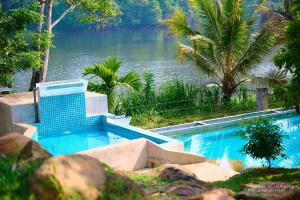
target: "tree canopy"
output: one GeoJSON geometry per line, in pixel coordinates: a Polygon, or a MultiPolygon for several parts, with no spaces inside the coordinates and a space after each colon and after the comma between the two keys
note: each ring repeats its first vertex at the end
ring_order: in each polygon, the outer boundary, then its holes
{"type": "Polygon", "coordinates": [[[31,23],[38,19],[38,14],[30,9],[24,8],[18,8],[5,11],[0,8],[0,33],[1,37],[0,44],[0,86],[4,87],[11,87],[13,83],[14,74],[18,71],[24,69],[41,66],[41,51],[38,51],[36,47],[39,46],[42,48],[47,46],[47,42],[44,35],[38,35],[31,33],[28,29],[31,23]]]}
{"type": "Polygon", "coordinates": [[[293,16],[293,20],[288,26],[286,30],[287,41],[283,48],[279,52],[274,58],[274,62],[279,68],[288,70],[292,74],[292,79],[290,83],[283,87],[279,88],[277,92],[278,94],[286,104],[287,107],[296,106],[296,108],[299,112],[300,96],[300,59],[299,55],[300,49],[300,0],[293,0],[292,3],[291,12],[293,16]]]}
{"type": "Polygon", "coordinates": [[[266,77],[255,77],[250,73],[274,47],[276,43],[276,36],[267,24],[257,31],[255,25],[257,14],[257,5],[250,11],[248,11],[242,1],[236,0],[212,1],[214,0],[190,0],[190,6],[192,10],[196,26],[192,26],[185,14],[182,10],[175,11],[171,17],[162,22],[168,26],[171,33],[186,40],[179,42],[178,55],[181,60],[186,60],[192,62],[204,73],[215,78],[215,83],[223,90],[223,99],[225,103],[229,101],[231,97],[236,91],[238,86],[247,80],[263,83],[272,83],[284,81],[284,74],[274,71],[269,72],[266,77]]]}

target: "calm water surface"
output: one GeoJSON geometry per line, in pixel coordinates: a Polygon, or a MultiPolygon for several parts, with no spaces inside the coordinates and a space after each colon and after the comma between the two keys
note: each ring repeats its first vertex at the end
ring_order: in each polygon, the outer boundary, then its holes
{"type": "MultiPolygon", "coordinates": [[[[196,67],[187,63],[181,64],[176,58],[177,41],[169,36],[165,29],[157,28],[143,28],[141,29],[106,30],[97,32],[90,31],[80,32],[71,32],[57,33],[55,36],[55,48],[51,49],[47,81],[51,81],[76,78],[80,78],[83,70],[86,66],[102,62],[109,56],[116,56],[124,61],[124,66],[120,69],[120,73],[123,74],[131,70],[134,70],[141,74],[146,71],[152,71],[155,75],[156,86],[163,82],[177,77],[188,82],[194,82],[203,83],[208,81],[207,77],[202,75],[196,67]]],[[[17,74],[16,78],[15,91],[26,91],[29,86],[31,71],[26,71],[17,74]]],[[[266,65],[270,65],[269,59],[265,60],[262,69],[266,69],[266,65]]]]}

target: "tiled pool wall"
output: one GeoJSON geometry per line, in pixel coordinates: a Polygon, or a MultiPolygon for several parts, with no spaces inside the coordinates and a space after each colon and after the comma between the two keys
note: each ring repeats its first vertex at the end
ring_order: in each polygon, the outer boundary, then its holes
{"type": "Polygon", "coordinates": [[[102,119],[101,116],[95,116],[87,118],[86,114],[85,97],[85,93],[77,93],[75,94],[62,95],[52,96],[40,97],[39,106],[40,119],[40,123],[34,124],[38,129],[39,135],[44,135],[51,134],[57,132],[62,132],[70,130],[88,128],[92,126],[97,126],[95,125],[101,126],[102,119]]]}

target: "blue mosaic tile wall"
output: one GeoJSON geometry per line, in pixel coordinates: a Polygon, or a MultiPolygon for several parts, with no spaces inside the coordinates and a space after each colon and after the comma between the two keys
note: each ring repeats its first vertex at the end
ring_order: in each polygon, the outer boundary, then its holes
{"type": "Polygon", "coordinates": [[[35,124],[38,128],[39,135],[41,136],[49,134],[53,135],[58,132],[65,132],[77,129],[82,129],[101,125],[101,116],[97,116],[88,118],[86,116],[85,93],[78,93],[74,94],[42,97],[40,99],[40,124],[35,124]]]}

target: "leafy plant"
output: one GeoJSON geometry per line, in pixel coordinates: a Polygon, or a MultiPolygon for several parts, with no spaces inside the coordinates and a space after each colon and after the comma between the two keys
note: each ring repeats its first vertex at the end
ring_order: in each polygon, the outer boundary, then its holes
{"type": "Polygon", "coordinates": [[[278,53],[274,58],[274,62],[279,68],[287,70],[291,73],[292,79],[290,83],[280,88],[277,88],[278,95],[282,100],[285,104],[286,107],[290,107],[295,106],[296,110],[300,113],[300,59],[299,55],[300,47],[300,0],[291,0],[291,6],[290,11],[293,16],[292,22],[287,26],[286,33],[287,41],[285,45],[278,53]]]}
{"type": "Polygon", "coordinates": [[[277,156],[285,157],[284,151],[283,140],[285,136],[281,130],[279,125],[273,123],[268,119],[264,118],[260,118],[251,122],[241,133],[241,138],[246,140],[246,144],[242,147],[241,151],[244,153],[249,155],[255,159],[265,159],[268,164],[268,168],[271,168],[271,161],[276,159],[277,156]]]}
{"type": "Polygon", "coordinates": [[[29,163],[24,162],[26,161],[19,160],[18,161],[17,156],[6,156],[2,155],[0,158],[0,189],[1,199],[14,199],[19,200],[32,199],[34,198],[30,195],[29,188],[29,182],[28,180],[29,178],[39,166],[40,164],[39,162],[29,163]]]}
{"type": "Polygon", "coordinates": [[[0,33],[1,37],[0,42],[0,87],[12,87],[13,83],[13,77],[18,71],[30,68],[38,68],[42,65],[41,60],[41,51],[36,50],[36,46],[41,44],[45,40],[45,36],[38,37],[27,30],[30,26],[31,23],[36,21],[38,14],[35,12],[27,8],[12,9],[8,11],[3,11],[0,4],[0,33]]]}
{"type": "Polygon", "coordinates": [[[186,40],[189,45],[179,42],[178,53],[179,60],[185,60],[190,61],[196,65],[202,72],[216,79],[215,83],[221,88],[223,95],[223,102],[228,103],[240,84],[248,80],[257,81],[266,85],[273,85],[273,83],[282,83],[285,79],[284,74],[275,72],[269,73],[266,76],[256,77],[249,72],[258,65],[266,55],[270,53],[276,42],[276,36],[269,28],[269,26],[264,26],[259,32],[254,32],[255,19],[258,11],[254,5],[252,11],[248,13],[243,9],[246,6],[239,0],[226,0],[222,1],[204,0],[190,0],[190,6],[193,12],[198,29],[190,26],[184,12],[180,10],[175,11],[171,17],[162,22],[168,26],[171,33],[186,40]]]}
{"type": "Polygon", "coordinates": [[[113,112],[115,108],[116,104],[116,92],[117,88],[125,88],[130,90],[134,90],[138,91],[142,88],[141,80],[136,72],[131,71],[124,76],[119,76],[118,71],[122,64],[122,62],[115,57],[110,57],[101,64],[96,64],[93,66],[86,67],[83,73],[83,76],[89,76],[89,80],[88,89],[90,91],[94,91],[100,93],[107,94],[109,110],[113,112]]]}

